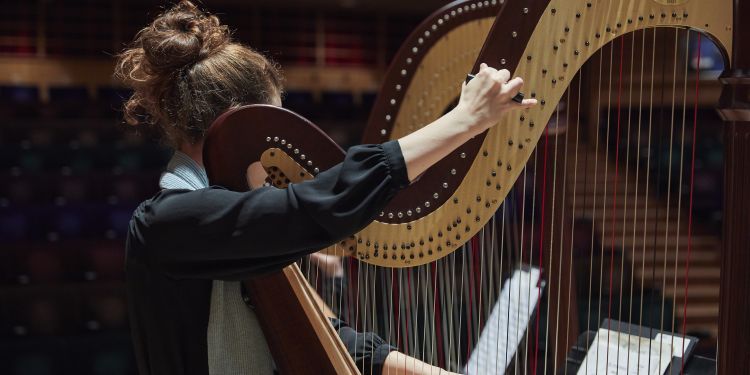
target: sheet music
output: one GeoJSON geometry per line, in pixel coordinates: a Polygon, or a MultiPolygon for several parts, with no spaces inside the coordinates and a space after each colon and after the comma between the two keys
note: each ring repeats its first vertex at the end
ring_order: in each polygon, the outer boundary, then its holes
{"type": "Polygon", "coordinates": [[[510,279],[506,281],[501,291],[500,296],[493,309],[480,336],[479,340],[463,372],[465,374],[500,374],[504,373],[515,353],[521,340],[525,333],[531,317],[538,302],[540,271],[534,267],[529,270],[516,270],[510,279]]]}
{"type": "Polygon", "coordinates": [[[663,375],[672,360],[673,349],[671,343],[665,340],[660,345],[659,341],[635,335],[600,328],[577,374],[582,375],[599,375],[603,374],[612,375],[663,375]]]}
{"type": "Polygon", "coordinates": [[[657,342],[661,341],[669,343],[673,346],[673,357],[681,358],[684,354],[683,347],[685,351],[686,351],[691,343],[693,341],[688,338],[680,337],[667,334],[658,333],[654,339],[657,342]]]}

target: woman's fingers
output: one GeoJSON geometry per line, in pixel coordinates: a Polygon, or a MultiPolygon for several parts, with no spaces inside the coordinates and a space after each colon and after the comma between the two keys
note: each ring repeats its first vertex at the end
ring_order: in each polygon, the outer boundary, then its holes
{"type": "Polygon", "coordinates": [[[509,80],[510,74],[508,71],[503,69],[504,70],[495,71],[492,77],[493,79],[493,85],[492,89],[494,94],[501,92],[503,85],[509,80]]]}
{"type": "Polygon", "coordinates": [[[520,77],[516,77],[505,84],[502,89],[500,93],[504,98],[510,99],[520,92],[523,86],[524,82],[520,77]]]}
{"type": "Polygon", "coordinates": [[[519,77],[516,77],[506,82],[505,89],[507,89],[507,92],[514,95],[521,91],[519,90],[523,87],[524,83],[523,79],[519,77]]]}
{"type": "Polygon", "coordinates": [[[521,104],[516,104],[516,107],[523,108],[529,108],[534,106],[538,103],[537,100],[538,99],[524,99],[521,104]]]}
{"type": "Polygon", "coordinates": [[[477,88],[482,88],[480,90],[491,95],[496,95],[501,89],[503,85],[507,82],[510,77],[510,73],[507,69],[497,70],[490,67],[485,64],[481,64],[480,70],[472,81],[477,80],[477,88]]]}
{"type": "Polygon", "coordinates": [[[489,92],[490,95],[496,95],[501,90],[502,86],[507,80],[504,80],[504,76],[501,71],[494,70],[490,76],[490,80],[491,88],[489,92]]]}
{"type": "Polygon", "coordinates": [[[533,98],[529,99],[524,99],[521,103],[517,103],[512,100],[521,90],[524,84],[523,79],[519,77],[516,77],[505,84],[502,89],[499,95],[500,101],[510,104],[514,107],[523,108],[528,108],[533,106],[537,104],[537,100],[533,98]]]}
{"type": "Polygon", "coordinates": [[[463,89],[469,86],[468,90],[462,90],[462,98],[468,106],[478,112],[482,112],[490,118],[494,118],[505,110],[513,108],[520,108],[525,109],[538,104],[537,100],[533,98],[523,100],[519,103],[511,101],[516,95],[520,93],[524,85],[524,81],[519,77],[511,79],[511,73],[506,69],[497,70],[484,63],[482,63],[478,72],[470,84],[464,84],[463,89]]]}
{"type": "Polygon", "coordinates": [[[502,83],[507,83],[509,80],[511,76],[510,71],[507,70],[507,69],[504,69],[497,71],[500,79],[502,83]]]}

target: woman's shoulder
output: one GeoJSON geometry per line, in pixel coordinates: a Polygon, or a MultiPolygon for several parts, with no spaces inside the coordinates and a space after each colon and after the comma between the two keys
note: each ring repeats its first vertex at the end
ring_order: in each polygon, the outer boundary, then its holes
{"type": "Polygon", "coordinates": [[[141,222],[146,225],[152,225],[179,219],[187,214],[203,211],[209,206],[226,197],[230,191],[220,186],[213,186],[195,190],[185,189],[163,189],[159,191],[152,197],[140,203],[134,212],[131,222],[136,221],[141,222]]]}
{"type": "Polygon", "coordinates": [[[195,190],[185,189],[162,189],[149,198],[138,205],[132,214],[128,230],[128,245],[147,244],[150,237],[184,224],[186,220],[195,220],[216,205],[229,191],[221,186],[212,186],[202,189],[195,190]]]}

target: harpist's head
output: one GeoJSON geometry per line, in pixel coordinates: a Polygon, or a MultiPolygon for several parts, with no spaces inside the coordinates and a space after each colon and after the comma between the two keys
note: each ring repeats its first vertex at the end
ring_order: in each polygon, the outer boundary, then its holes
{"type": "Polygon", "coordinates": [[[171,146],[178,148],[183,145],[200,143],[211,123],[224,111],[235,106],[250,104],[279,104],[282,90],[282,78],[278,67],[259,53],[246,46],[233,41],[228,27],[221,24],[217,17],[203,12],[189,1],[182,1],[156,18],[153,22],[138,33],[130,46],[118,56],[115,74],[127,87],[133,90],[133,95],[124,105],[124,117],[130,125],[149,124],[157,127],[171,146]]]}

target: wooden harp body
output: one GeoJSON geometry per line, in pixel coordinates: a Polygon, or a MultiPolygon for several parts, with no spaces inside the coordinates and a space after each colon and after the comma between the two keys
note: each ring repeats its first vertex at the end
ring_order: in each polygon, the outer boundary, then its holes
{"type": "MultiPolygon", "coordinates": [[[[574,154],[572,139],[588,138],[588,148],[601,144],[603,150],[610,135],[625,136],[625,113],[654,104],[654,85],[657,69],[687,78],[690,64],[673,57],[667,70],[662,61],[670,56],[660,44],[672,48],[699,38],[713,41],[725,59],[726,69],[720,80],[722,93],[717,109],[728,124],[725,130],[725,203],[721,253],[715,261],[721,264],[721,295],[718,322],[719,351],[717,357],[719,373],[739,373],[750,365],[745,358],[750,346],[742,334],[748,331],[749,302],[737,294],[750,283],[745,267],[750,264],[748,222],[749,197],[742,187],[750,182],[743,168],[750,163],[750,142],[747,110],[750,57],[740,46],[750,35],[750,31],[740,20],[750,12],[740,1],[656,0],[593,1],[579,0],[491,1],[455,1],[435,13],[410,36],[393,61],[373,109],[362,142],[375,144],[407,134],[441,116],[456,101],[464,76],[484,61],[525,78],[526,93],[542,103],[531,110],[510,113],[495,127],[465,145],[433,167],[419,181],[402,191],[372,224],[341,245],[355,261],[349,281],[362,281],[364,271],[391,274],[385,289],[395,289],[395,272],[409,282],[418,277],[427,288],[423,300],[399,292],[397,304],[390,295],[375,312],[391,314],[384,322],[400,333],[414,332],[411,338],[398,334],[394,344],[410,354],[437,365],[461,371],[500,290],[507,266],[480,263],[494,252],[509,249],[508,262],[536,265],[549,285],[542,326],[530,324],[523,350],[519,348],[514,365],[537,371],[565,369],[566,356],[583,327],[575,316],[585,303],[576,300],[576,284],[591,283],[593,271],[587,280],[576,280],[573,252],[575,212],[588,209],[574,205],[590,196],[593,229],[601,238],[599,282],[606,285],[604,259],[610,262],[610,293],[614,266],[614,246],[605,249],[604,243],[623,244],[622,259],[636,245],[652,254],[663,247],[658,259],[686,265],[671,268],[674,280],[671,302],[687,311],[690,257],[678,255],[681,244],[693,248],[692,215],[670,230],[651,223],[649,217],[663,215],[644,212],[618,187],[639,164],[623,164],[624,156],[594,150],[604,157],[594,166],[565,158],[574,154]],[[466,294],[477,309],[459,309],[460,324],[477,325],[460,330],[450,340],[439,337],[440,328],[448,329],[447,316],[453,309],[442,294],[456,285],[440,279],[454,275],[458,255],[467,275],[459,275],[462,285],[457,291],[466,294]],[[522,221],[513,241],[499,245],[509,215],[504,206],[522,221]],[[568,109],[566,130],[546,125],[560,122],[561,101],[568,109]],[[653,247],[635,236],[662,230],[653,247]],[[586,174],[591,176],[582,192],[571,188],[586,174]],[[421,334],[431,345],[418,345],[414,336],[421,334]],[[448,344],[458,347],[455,354],[446,354],[448,344]],[[633,71],[646,78],[626,80],[633,71]],[[418,331],[417,323],[433,328],[418,331]],[[536,189],[526,197],[527,184],[536,189]],[[439,271],[443,264],[454,271],[439,271]],[[656,33],[666,29],[668,38],[656,33]]],[[[310,177],[342,160],[343,152],[311,123],[288,111],[267,106],[250,106],[232,110],[220,117],[209,131],[205,152],[210,181],[238,191],[248,189],[244,176],[248,164],[261,160],[281,185],[310,177]]],[[[311,345],[335,348],[319,356],[331,365],[306,369],[309,353],[293,353],[282,343],[299,337],[270,338],[275,358],[289,358],[278,363],[285,373],[357,373],[341,344],[308,298],[301,298],[300,327],[317,327],[315,333],[328,332],[311,345]]],[[[675,103],[687,114],[693,111],[685,88],[675,103]]],[[[302,282],[288,275],[264,282],[302,282]]],[[[697,87],[698,83],[686,79],[671,86],[697,87]]],[[[256,304],[271,306],[277,299],[257,300],[256,304]]],[[[693,206],[679,201],[684,216],[693,206]]],[[[279,332],[267,325],[267,338],[279,332]]],[[[356,301],[376,299],[372,294],[356,301]]],[[[693,122],[684,114],[682,123],[693,122]]],[[[259,313],[262,323],[272,324],[259,313]]],[[[354,312],[354,320],[366,322],[354,312]]]]}

